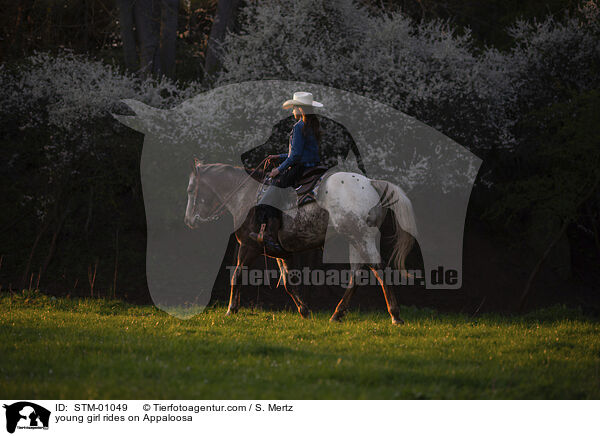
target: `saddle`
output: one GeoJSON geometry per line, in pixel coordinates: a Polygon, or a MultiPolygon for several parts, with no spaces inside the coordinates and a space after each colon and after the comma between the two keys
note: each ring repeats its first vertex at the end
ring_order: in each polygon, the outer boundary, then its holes
{"type": "MultiPolygon", "coordinates": [[[[289,210],[295,207],[300,207],[311,202],[316,201],[318,189],[329,168],[325,166],[314,166],[306,169],[295,184],[291,187],[295,189],[297,195],[296,204],[294,207],[292,199],[285,199],[286,203],[281,206],[281,210],[289,210]]],[[[257,193],[257,203],[261,201],[264,196],[268,191],[270,185],[262,183],[257,193]]]]}
{"type": "Polygon", "coordinates": [[[301,176],[295,185],[293,186],[298,196],[297,203],[297,208],[311,202],[316,201],[317,190],[318,186],[322,180],[325,173],[328,169],[328,167],[319,165],[306,169],[301,176]]]}

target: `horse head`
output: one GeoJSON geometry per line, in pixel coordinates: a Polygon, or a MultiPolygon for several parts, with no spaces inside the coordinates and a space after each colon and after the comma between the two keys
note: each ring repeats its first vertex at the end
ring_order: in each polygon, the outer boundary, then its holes
{"type": "Polygon", "coordinates": [[[198,227],[203,222],[212,221],[218,219],[221,202],[210,186],[208,182],[204,180],[209,166],[204,164],[201,160],[194,158],[192,165],[192,170],[189,176],[187,191],[187,197],[188,197],[184,221],[187,226],[193,229],[198,227]]]}

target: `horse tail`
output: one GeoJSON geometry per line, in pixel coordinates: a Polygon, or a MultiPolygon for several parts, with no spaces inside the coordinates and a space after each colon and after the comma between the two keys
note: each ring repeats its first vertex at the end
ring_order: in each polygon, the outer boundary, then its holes
{"type": "Polygon", "coordinates": [[[397,270],[405,270],[405,259],[412,248],[415,239],[418,235],[416,222],[411,201],[400,187],[392,183],[380,180],[372,180],[371,183],[380,196],[380,205],[384,208],[391,209],[394,213],[395,219],[393,223],[394,227],[394,236],[395,241],[390,262],[394,262],[397,270]]]}

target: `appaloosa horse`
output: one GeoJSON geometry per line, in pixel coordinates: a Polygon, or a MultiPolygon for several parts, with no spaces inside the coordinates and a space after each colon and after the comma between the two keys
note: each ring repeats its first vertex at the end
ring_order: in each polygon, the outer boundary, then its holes
{"type": "MultiPolygon", "coordinates": [[[[290,253],[296,253],[325,246],[329,221],[337,232],[344,235],[350,242],[350,283],[329,321],[340,321],[347,311],[356,286],[355,274],[365,263],[364,259],[379,259],[376,239],[378,228],[384,220],[387,208],[393,210],[396,219],[395,224],[393,259],[397,269],[404,270],[404,261],[412,247],[417,231],[412,205],[401,188],[388,182],[369,179],[360,174],[345,172],[336,172],[325,178],[319,188],[318,201],[306,204],[296,210],[295,217],[283,212],[279,239],[282,246],[290,253]]],[[[258,256],[265,255],[277,259],[284,286],[296,305],[301,316],[308,318],[310,311],[295,290],[288,286],[286,259],[272,255],[249,237],[249,233],[257,230],[253,228],[252,213],[256,204],[257,182],[249,176],[243,168],[222,164],[206,164],[196,161],[189,177],[188,194],[185,222],[190,228],[197,228],[201,222],[215,219],[227,211],[233,215],[236,238],[239,244],[236,268],[232,276],[230,300],[227,315],[235,314],[240,307],[241,267],[251,264],[258,256]]],[[[388,311],[394,324],[403,324],[395,296],[376,271],[384,266],[380,263],[367,263],[382,287],[388,311]]]]}

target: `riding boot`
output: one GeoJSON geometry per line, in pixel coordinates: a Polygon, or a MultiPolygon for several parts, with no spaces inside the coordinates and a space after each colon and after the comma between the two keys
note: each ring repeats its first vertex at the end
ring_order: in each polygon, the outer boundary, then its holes
{"type": "Polygon", "coordinates": [[[263,243],[270,244],[279,245],[278,239],[277,235],[280,227],[280,222],[278,217],[274,217],[270,216],[267,220],[266,231],[264,232],[263,243]]]}
{"type": "Polygon", "coordinates": [[[269,206],[262,205],[258,205],[254,213],[254,226],[258,225],[260,228],[259,232],[250,232],[249,237],[253,240],[261,244],[263,243],[265,228],[268,221],[268,217],[271,213],[269,206]]]}
{"type": "Polygon", "coordinates": [[[266,224],[261,225],[259,233],[253,232],[249,234],[250,238],[263,245],[268,253],[275,256],[280,255],[289,254],[280,244],[277,237],[281,224],[279,217],[269,216],[266,224]]]}
{"type": "Polygon", "coordinates": [[[268,218],[266,229],[268,230],[264,233],[263,243],[267,252],[272,255],[277,256],[288,254],[286,250],[280,245],[278,238],[278,233],[281,225],[281,221],[279,217],[275,216],[272,216],[268,218]]]}

